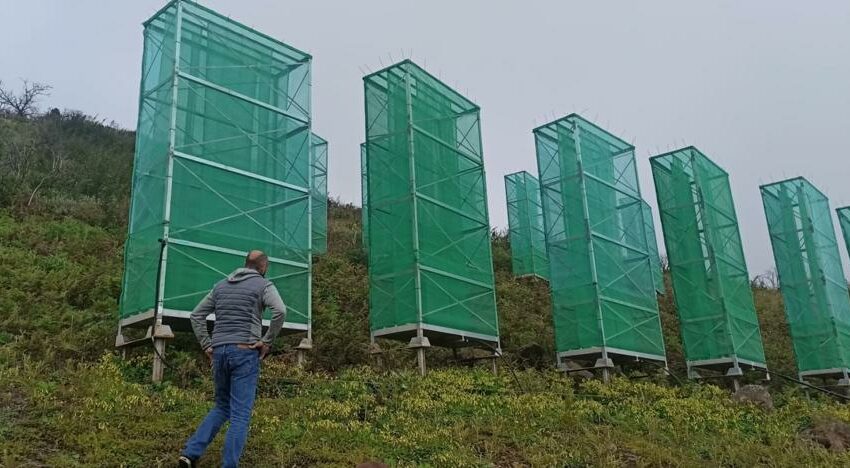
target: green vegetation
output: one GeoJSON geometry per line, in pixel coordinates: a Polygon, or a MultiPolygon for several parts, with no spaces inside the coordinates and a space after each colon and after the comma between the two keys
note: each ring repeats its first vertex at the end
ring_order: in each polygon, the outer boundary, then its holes
{"type": "MultiPolygon", "coordinates": [[[[290,343],[265,363],[245,466],[348,466],[371,459],[404,466],[646,466],[849,465],[850,454],[827,449],[800,434],[821,422],[850,421],[850,411],[843,405],[773,382],[774,411],[733,402],[726,390],[710,385],[679,384],[656,375],[630,374],[608,385],[564,377],[551,370],[553,350],[548,291],[543,281],[512,278],[506,237],[494,233],[493,250],[506,363],[497,377],[482,368],[465,369],[449,362],[449,354],[433,349],[428,360],[433,370],[424,380],[413,374],[413,357],[399,346],[388,348],[389,372],[369,368],[365,255],[360,246],[360,215],[354,206],[330,203],[329,254],[316,260],[314,284],[315,348],[306,371],[294,368],[290,343]]],[[[133,137],[132,133],[104,126],[80,114],[52,115],[25,120],[0,117],[0,357],[0,466],[171,466],[180,447],[211,404],[208,369],[191,336],[183,335],[169,345],[166,384],[150,385],[150,349],[142,348],[123,360],[113,350],[133,137]],[[50,162],[58,144],[64,148],[61,178],[50,162]],[[18,175],[3,170],[22,156],[27,163],[18,175]]],[[[754,288],[769,367],[793,375],[794,363],[779,295],[771,288],[754,288]]],[[[668,294],[660,299],[666,344],[674,373],[685,374],[669,283],[668,294]]],[[[220,439],[204,461],[206,466],[217,465],[220,439]]]]}

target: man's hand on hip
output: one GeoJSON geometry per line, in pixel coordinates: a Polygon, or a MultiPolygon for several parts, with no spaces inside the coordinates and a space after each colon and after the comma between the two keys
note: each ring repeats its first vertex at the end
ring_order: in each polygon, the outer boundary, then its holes
{"type": "Polygon", "coordinates": [[[260,359],[264,359],[270,351],[270,346],[262,341],[258,341],[252,345],[251,344],[251,349],[259,350],[260,354],[260,359]]]}

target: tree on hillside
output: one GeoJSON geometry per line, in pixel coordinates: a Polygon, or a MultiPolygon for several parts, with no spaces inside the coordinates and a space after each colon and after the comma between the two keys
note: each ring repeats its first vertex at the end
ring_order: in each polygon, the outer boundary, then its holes
{"type": "Polygon", "coordinates": [[[779,276],[776,268],[772,268],[767,271],[754,277],[752,281],[752,288],[770,289],[774,289],[774,290],[779,288],[779,276]]]}
{"type": "Polygon", "coordinates": [[[31,205],[37,194],[42,188],[46,182],[60,177],[62,171],[66,164],[68,157],[64,142],[64,134],[56,123],[42,127],[42,157],[36,160],[36,172],[38,181],[31,191],[26,203],[27,207],[31,205]]]}
{"type": "Polygon", "coordinates": [[[2,81],[0,81],[0,113],[12,115],[21,118],[27,118],[37,114],[37,104],[40,98],[47,96],[52,88],[51,86],[37,82],[31,82],[27,80],[23,80],[22,92],[18,93],[10,89],[5,88],[2,81]]]}
{"type": "MultiPolygon", "coordinates": [[[[28,118],[18,117],[18,113],[0,100],[0,209],[11,208],[20,213],[35,213],[79,217],[93,223],[121,223],[126,216],[132,169],[134,133],[115,126],[106,126],[103,121],[79,111],[53,109],[45,113],[40,110],[34,112],[35,106],[33,99],[16,97],[29,102],[27,110],[22,111],[28,118]]],[[[27,84],[26,89],[32,89],[32,85],[27,84]]]]}
{"type": "Polygon", "coordinates": [[[30,206],[38,193],[48,181],[57,175],[64,165],[66,156],[61,140],[47,131],[46,125],[36,125],[35,121],[12,121],[0,122],[0,167],[3,190],[10,193],[17,193],[26,199],[26,206],[30,206]]]}

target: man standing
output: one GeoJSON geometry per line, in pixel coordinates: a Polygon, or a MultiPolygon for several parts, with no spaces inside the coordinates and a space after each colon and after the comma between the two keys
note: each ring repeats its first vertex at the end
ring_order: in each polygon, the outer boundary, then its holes
{"type": "Polygon", "coordinates": [[[226,434],[223,452],[223,467],[236,467],[246,442],[259,374],[259,361],[267,355],[285,320],[286,308],[275,286],[265,277],[268,267],[268,256],[262,252],[254,250],[247,255],[244,267],[236,270],[228,277],[217,284],[192,312],[191,323],[195,334],[202,348],[211,361],[215,386],[215,405],[186,444],[178,461],[178,466],[192,468],[214,438],[225,421],[230,420],[230,426],[226,434]],[[262,336],[262,315],[266,306],[272,310],[272,318],[268,331],[262,336]],[[215,323],[211,339],[207,330],[206,316],[215,313],[215,323]]]}

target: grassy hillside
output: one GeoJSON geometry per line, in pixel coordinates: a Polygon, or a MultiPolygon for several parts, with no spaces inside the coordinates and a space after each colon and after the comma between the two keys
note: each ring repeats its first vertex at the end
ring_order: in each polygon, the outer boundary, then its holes
{"type": "MultiPolygon", "coordinates": [[[[328,255],[316,260],[314,283],[315,348],[307,370],[295,369],[287,346],[266,362],[245,466],[347,466],[370,459],[401,465],[462,466],[548,466],[847,465],[850,459],[843,451],[830,451],[802,434],[809,428],[850,420],[850,410],[818,396],[807,398],[796,389],[772,382],[776,410],[770,411],[732,402],[727,391],[711,385],[683,385],[656,375],[628,375],[608,385],[570,379],[551,371],[553,354],[548,292],[545,282],[512,279],[506,238],[494,234],[493,243],[505,362],[499,376],[449,363],[448,354],[433,350],[428,361],[434,371],[425,379],[414,376],[412,355],[400,348],[389,353],[392,372],[369,368],[365,255],[360,246],[360,212],[355,206],[331,203],[328,255]]],[[[101,125],[78,113],[23,120],[0,119],[0,168],[19,167],[18,172],[0,172],[0,466],[170,466],[180,446],[210,406],[211,385],[207,368],[191,336],[183,335],[170,344],[165,384],[149,385],[150,353],[146,348],[122,361],[113,350],[132,150],[132,133],[101,125]],[[52,163],[61,150],[61,168],[52,163]]],[[[754,289],[769,365],[783,373],[794,373],[794,362],[776,290],[754,289]]],[[[660,300],[668,354],[674,374],[685,374],[671,293],[660,300]]],[[[220,440],[206,460],[206,466],[216,466],[220,440]]]]}

